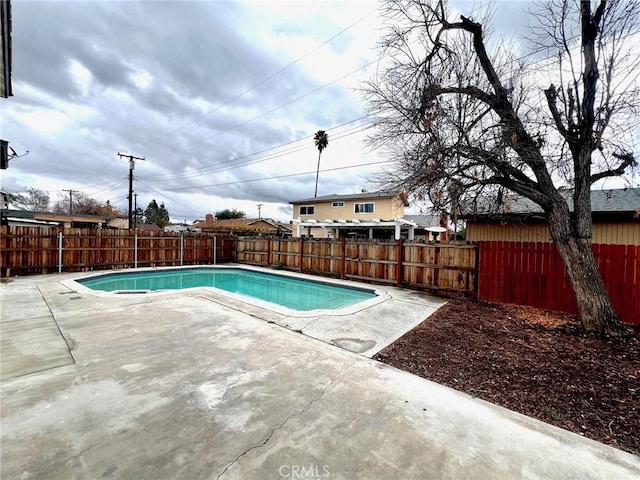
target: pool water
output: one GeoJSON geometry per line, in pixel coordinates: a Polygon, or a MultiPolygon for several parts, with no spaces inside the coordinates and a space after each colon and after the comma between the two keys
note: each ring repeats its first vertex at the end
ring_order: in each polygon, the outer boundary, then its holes
{"type": "Polygon", "coordinates": [[[162,271],[106,274],[102,276],[78,280],[78,282],[91,289],[111,292],[116,291],[132,291],[139,290],[148,291],[181,289],[208,286],[277,304],[289,308],[302,311],[321,309],[339,309],[375,297],[375,293],[370,290],[345,287],[271,274],[231,268],[192,268],[162,271]]]}

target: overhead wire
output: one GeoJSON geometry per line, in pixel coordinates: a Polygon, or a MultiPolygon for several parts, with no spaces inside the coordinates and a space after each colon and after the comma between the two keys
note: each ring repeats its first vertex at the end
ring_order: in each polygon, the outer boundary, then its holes
{"type": "Polygon", "coordinates": [[[202,212],[192,207],[177,201],[174,198],[170,197],[165,193],[153,188],[144,182],[140,181],[137,182],[147,187],[150,191],[157,193],[163,197],[160,198],[164,198],[171,201],[173,203],[181,206],[187,209],[197,213],[199,214],[202,212]]]}
{"type": "MultiPolygon", "coordinates": [[[[197,145],[211,139],[215,138],[268,115],[318,92],[366,68],[379,61],[381,59],[377,58],[355,69],[319,87],[300,96],[286,102],[274,108],[219,132],[173,149],[147,156],[146,158],[156,158],[183,150],[192,146],[197,145]]],[[[549,47],[541,47],[523,55],[511,59],[505,62],[500,63],[499,67],[502,68],[536,55],[545,50],[549,47]]],[[[547,61],[554,57],[555,53],[550,55],[536,60],[533,65],[547,61]]]]}
{"type": "MultiPolygon", "coordinates": [[[[300,145],[254,159],[247,160],[243,162],[225,166],[230,163],[249,158],[293,143],[297,143],[301,141],[313,137],[309,135],[284,144],[257,152],[245,155],[204,167],[193,169],[187,172],[176,174],[166,174],[151,176],[144,176],[136,177],[147,180],[165,181],[198,176],[230,170],[271,160],[302,151],[307,149],[314,148],[313,144],[307,145],[300,145]]],[[[359,125],[338,133],[332,137],[332,141],[336,141],[351,135],[359,133],[371,127],[371,124],[359,125]]]]}
{"type": "Polygon", "coordinates": [[[160,157],[177,152],[220,136],[257,120],[299,101],[324,89],[377,62],[377,59],[361,66],[356,69],[333,80],[313,90],[260,114],[254,117],[234,125],[222,131],[187,144],[178,147],[174,149],[151,155],[146,156],[147,159],[160,157]]]}
{"type": "MultiPolygon", "coordinates": [[[[224,186],[255,182],[268,180],[272,180],[315,174],[318,172],[314,169],[313,171],[294,173],[275,176],[250,179],[202,185],[198,185],[186,187],[176,187],[166,188],[163,190],[172,192],[179,191],[224,186]]],[[[379,165],[379,164],[388,163],[387,159],[382,161],[379,161],[363,163],[358,164],[319,170],[319,172],[331,172],[366,166],[379,165]]]]}
{"type": "MultiPolygon", "coordinates": [[[[200,175],[207,173],[215,173],[261,162],[295,153],[309,147],[295,147],[283,152],[275,153],[271,156],[252,160],[222,168],[221,165],[231,163],[293,144],[309,137],[307,136],[257,152],[228,160],[217,164],[197,168],[190,172],[178,174],[166,174],[154,176],[140,177],[149,180],[161,181],[160,177],[164,176],[163,181],[200,175]]],[[[219,110],[281,73],[310,54],[328,43],[366,18],[372,12],[354,23],[293,62],[282,68],[243,92],[230,99],[215,109],[173,130],[140,145],[144,146],[178,131],[219,110]]],[[[200,143],[228,132],[268,115],[278,110],[303,99],[329,86],[378,61],[377,59],[367,64],[301,96],[287,102],[277,107],[216,134],[169,151],[158,153],[147,158],[154,158],[178,151],[200,143]]],[[[518,62],[538,54],[548,48],[539,49],[509,60],[501,64],[501,67],[518,62]]],[[[309,173],[303,173],[243,181],[211,185],[217,186],[279,178],[285,178],[289,176],[304,175],[309,173]]],[[[534,61],[533,65],[548,61],[556,55],[554,53],[534,61]]],[[[124,180],[119,180],[115,182],[106,182],[105,184],[113,183],[120,185],[124,180]]],[[[106,188],[95,194],[111,189],[106,188]]],[[[337,168],[353,168],[355,168],[351,166],[337,168]]],[[[385,162],[373,162],[370,164],[383,163],[385,162]]],[[[366,118],[366,115],[358,119],[366,118]]]]}
{"type": "Polygon", "coordinates": [[[208,112],[190,121],[185,124],[166,133],[152,139],[144,143],[139,143],[135,145],[142,147],[168,136],[187,127],[208,116],[239,99],[248,93],[267,82],[299,62],[308,56],[326,45],[358,24],[378,10],[378,6],[376,8],[342,30],[296,59],[285,66],[279,69],[262,80],[208,112]]]}
{"type": "MultiPolygon", "coordinates": [[[[93,197],[97,196],[101,196],[104,192],[108,192],[115,191],[122,183],[126,182],[128,177],[125,176],[116,182],[111,185],[110,186],[98,191],[88,194],[93,197]]],[[[85,189],[89,187],[84,187],[85,189]]]]}
{"type": "MultiPolygon", "coordinates": [[[[328,83],[303,95],[278,106],[257,116],[236,125],[224,131],[177,148],[173,150],[155,155],[155,157],[181,150],[190,146],[200,143],[228,132],[265,116],[298,101],[323,89],[372,64],[378,60],[375,60],[328,83]]],[[[245,162],[236,166],[221,168],[219,164],[203,167],[196,171],[173,175],[169,174],[165,174],[164,180],[183,178],[201,175],[205,173],[216,173],[227,170],[279,157],[305,149],[305,148],[291,148],[289,152],[282,152],[266,158],[245,162]]],[[[520,62],[527,58],[538,54],[542,49],[506,61],[500,64],[501,67],[518,62],[520,62]]],[[[550,55],[536,60],[533,65],[548,61],[556,55],[550,55]]],[[[285,145],[289,145],[308,137],[302,137],[301,139],[295,140],[282,145],[273,147],[264,151],[273,150],[285,145]]],[[[236,161],[258,153],[235,158],[222,163],[228,163],[236,161]]],[[[162,181],[157,176],[155,181],[162,181]]],[[[359,117],[364,118],[368,116],[359,117]]]]}

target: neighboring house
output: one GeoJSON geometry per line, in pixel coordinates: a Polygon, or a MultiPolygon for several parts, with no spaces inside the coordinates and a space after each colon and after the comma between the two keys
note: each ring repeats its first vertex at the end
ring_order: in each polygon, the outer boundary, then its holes
{"type": "Polygon", "coordinates": [[[183,224],[170,224],[164,227],[164,232],[170,232],[177,233],[181,232],[190,233],[200,233],[201,231],[199,228],[182,223],[183,224]]]}
{"type": "Polygon", "coordinates": [[[417,238],[447,240],[446,217],[422,215],[405,215],[404,210],[409,204],[405,193],[383,191],[341,195],[330,195],[308,198],[289,202],[293,207],[293,222],[296,236],[308,235],[317,238],[365,238],[372,239],[407,238],[412,240],[417,238]]]}
{"type": "Polygon", "coordinates": [[[205,220],[194,224],[193,227],[197,228],[204,232],[227,234],[248,235],[273,235],[282,237],[287,236],[291,236],[291,226],[277,222],[271,219],[263,218],[245,218],[218,220],[211,214],[207,214],[205,220]]]}
{"type": "Polygon", "coordinates": [[[404,215],[403,219],[413,222],[417,225],[414,234],[415,240],[445,242],[449,240],[450,232],[449,233],[448,216],[443,213],[439,215],[434,214],[430,215],[404,215]]]}
{"type": "Polygon", "coordinates": [[[118,229],[128,229],[128,217],[115,217],[117,218],[112,218],[108,220],[108,226],[109,228],[118,229]]]}
{"type": "Polygon", "coordinates": [[[138,223],[135,230],[139,231],[148,232],[161,232],[164,230],[157,225],[155,224],[138,223]]]}
{"type": "MultiPolygon", "coordinates": [[[[492,213],[477,207],[475,213],[469,209],[460,216],[466,220],[466,240],[471,242],[484,241],[550,242],[551,242],[548,226],[541,208],[526,198],[515,197],[505,200],[499,212],[492,213]]],[[[592,242],[598,244],[640,245],[640,188],[626,188],[628,189],[593,190],[591,194],[593,230],[592,242]]],[[[572,209],[572,190],[566,190],[562,192],[572,209]]]]}
{"type": "Polygon", "coordinates": [[[57,226],[67,228],[101,228],[107,225],[107,217],[91,215],[82,215],[78,214],[70,215],[47,212],[37,212],[22,210],[10,210],[4,209],[0,211],[1,225],[45,227],[57,226]]]}

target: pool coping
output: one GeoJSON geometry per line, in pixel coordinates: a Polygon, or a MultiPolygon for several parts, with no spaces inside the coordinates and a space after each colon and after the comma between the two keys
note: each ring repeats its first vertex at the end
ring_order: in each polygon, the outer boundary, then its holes
{"type": "Polygon", "coordinates": [[[113,298],[119,295],[134,295],[142,298],[149,296],[160,298],[181,293],[196,295],[202,294],[209,297],[213,294],[212,300],[227,306],[236,302],[244,303],[251,307],[267,310],[282,316],[293,318],[315,318],[321,316],[341,316],[354,314],[391,300],[392,296],[386,288],[374,285],[370,288],[358,282],[283,270],[275,270],[257,266],[232,263],[213,265],[189,265],[162,267],[143,267],[134,269],[118,270],[105,270],[89,272],[78,272],[78,277],[59,281],[69,289],[86,295],[90,295],[101,298],[113,298]],[[297,310],[286,307],[270,302],[209,286],[169,290],[158,290],[152,291],[136,290],[132,291],[124,290],[109,292],[91,289],[78,281],[84,279],[114,275],[176,270],[195,269],[238,269],[308,281],[316,283],[372,292],[376,295],[373,299],[364,300],[348,306],[336,309],[317,309],[305,311],[297,310]],[[232,302],[224,302],[225,296],[232,302]]]}

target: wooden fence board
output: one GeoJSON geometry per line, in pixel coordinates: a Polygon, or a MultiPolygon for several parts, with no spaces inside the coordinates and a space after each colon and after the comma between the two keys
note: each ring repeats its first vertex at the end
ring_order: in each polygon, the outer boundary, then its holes
{"type": "MultiPolygon", "coordinates": [[[[8,269],[12,275],[19,275],[57,272],[60,260],[58,244],[61,233],[63,242],[62,257],[62,271],[83,271],[118,268],[130,268],[135,266],[136,240],[138,245],[137,252],[137,263],[138,267],[199,264],[213,263],[214,251],[214,237],[206,234],[186,234],[157,232],[138,235],[128,231],[87,229],[45,229],[30,227],[15,227],[1,226],[0,231],[0,267],[4,276],[8,269]]],[[[218,263],[235,261],[235,237],[217,237],[218,244],[216,253],[218,263]]]]}
{"type": "MultiPolygon", "coordinates": [[[[551,243],[479,242],[480,259],[478,268],[479,274],[478,298],[485,301],[513,303],[578,314],[576,299],[563,262],[555,246],[551,243]]],[[[623,322],[631,324],[640,324],[640,246],[594,244],[592,248],[606,287],[616,310],[623,322]]]]}
{"type": "Polygon", "coordinates": [[[248,263],[266,266],[265,256],[268,248],[272,262],[282,268],[299,271],[302,265],[302,272],[368,281],[375,283],[392,284],[427,290],[465,293],[471,295],[475,295],[477,282],[476,247],[472,245],[460,246],[442,244],[438,245],[416,242],[335,240],[327,239],[272,239],[251,237],[239,239],[237,261],[241,263],[248,263]]]}

